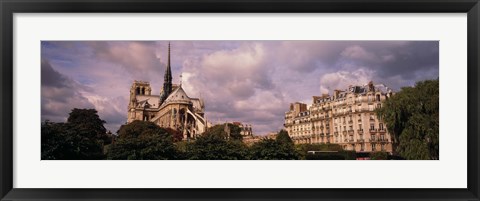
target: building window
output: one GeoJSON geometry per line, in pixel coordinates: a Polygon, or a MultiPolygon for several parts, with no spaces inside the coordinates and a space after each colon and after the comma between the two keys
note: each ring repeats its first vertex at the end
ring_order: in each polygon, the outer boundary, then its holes
{"type": "Polygon", "coordinates": [[[371,123],[370,126],[370,130],[373,130],[371,131],[375,130],[375,127],[373,123],[371,123]]]}
{"type": "Polygon", "coordinates": [[[376,144],[371,144],[372,150],[372,151],[376,151],[376,144]]]}
{"type": "Polygon", "coordinates": [[[379,128],[380,130],[384,130],[384,128],[383,123],[379,123],[379,128]]]}

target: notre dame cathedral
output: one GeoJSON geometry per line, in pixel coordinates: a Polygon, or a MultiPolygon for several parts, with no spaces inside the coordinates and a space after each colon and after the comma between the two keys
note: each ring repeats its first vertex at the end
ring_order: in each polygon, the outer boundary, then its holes
{"type": "Polygon", "coordinates": [[[183,139],[185,140],[194,138],[206,131],[207,123],[204,113],[204,108],[205,108],[203,100],[198,98],[190,98],[182,88],[181,82],[178,84],[172,84],[172,79],[170,61],[170,43],[168,49],[168,61],[165,72],[163,87],[159,95],[152,95],[150,83],[143,81],[134,81],[130,90],[130,98],[128,108],[128,117],[127,124],[135,120],[140,120],[153,122],[161,127],[174,129],[183,133],[183,139]]]}

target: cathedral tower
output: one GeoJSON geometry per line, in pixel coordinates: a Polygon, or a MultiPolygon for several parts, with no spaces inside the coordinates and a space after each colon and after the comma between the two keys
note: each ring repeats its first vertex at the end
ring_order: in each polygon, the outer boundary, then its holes
{"type": "Polygon", "coordinates": [[[135,109],[136,108],[138,103],[137,101],[139,96],[150,96],[151,94],[151,90],[150,83],[148,82],[135,80],[132,85],[130,91],[130,99],[128,107],[129,114],[128,112],[128,118],[127,122],[131,122],[132,121],[136,118],[136,114],[135,109]]]}
{"type": "Polygon", "coordinates": [[[164,81],[163,88],[161,96],[161,103],[163,103],[168,96],[172,91],[172,80],[170,60],[170,42],[168,45],[168,61],[165,72],[164,77],[164,81]]]}

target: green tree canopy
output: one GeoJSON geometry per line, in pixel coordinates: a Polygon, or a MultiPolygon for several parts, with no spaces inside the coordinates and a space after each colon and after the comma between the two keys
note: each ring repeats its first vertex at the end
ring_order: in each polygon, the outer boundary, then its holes
{"type": "Polygon", "coordinates": [[[240,141],[236,140],[226,140],[224,136],[219,134],[217,131],[213,133],[207,133],[196,139],[188,148],[189,155],[189,159],[198,160],[242,160],[247,159],[248,155],[248,149],[244,143],[240,141]]]}
{"type": "Polygon", "coordinates": [[[42,160],[72,160],[95,159],[103,159],[102,144],[95,140],[91,140],[88,138],[82,136],[78,134],[72,125],[65,123],[55,123],[47,121],[42,123],[41,130],[41,156],[42,160]]]}
{"type": "Polygon", "coordinates": [[[80,109],[74,108],[70,114],[66,123],[54,123],[47,121],[43,122],[41,127],[42,159],[45,160],[54,159],[61,160],[102,159],[104,158],[103,149],[103,145],[111,143],[111,136],[107,135],[106,130],[103,125],[105,122],[98,117],[96,109],[80,109]]]}
{"type": "Polygon", "coordinates": [[[176,151],[173,142],[173,137],[164,129],[151,122],[137,120],[121,126],[118,132],[118,140],[112,145],[110,147],[107,153],[108,159],[125,160],[149,160],[172,159],[176,159],[176,151]]]}
{"type": "Polygon", "coordinates": [[[104,120],[100,119],[95,109],[82,109],[74,108],[69,114],[67,121],[70,125],[75,125],[75,128],[84,133],[86,137],[90,137],[104,139],[107,137],[107,131],[103,124],[107,123],[104,120]]]}
{"type": "Polygon", "coordinates": [[[293,160],[298,159],[298,156],[293,146],[287,144],[283,144],[283,143],[276,140],[270,139],[264,139],[260,141],[255,143],[250,147],[251,153],[250,159],[257,160],[293,160]]]}
{"type": "MultiPolygon", "coordinates": [[[[227,137],[227,133],[225,131],[225,124],[218,124],[208,129],[204,134],[205,135],[213,135],[221,137],[227,137]]],[[[226,123],[230,132],[230,134],[229,139],[236,140],[242,140],[241,132],[241,128],[238,126],[231,123],[226,123]]]]}
{"type": "Polygon", "coordinates": [[[282,129],[277,135],[276,139],[279,143],[292,145],[294,144],[287,131],[282,129]]]}
{"type": "Polygon", "coordinates": [[[370,159],[373,160],[387,160],[388,158],[388,153],[386,152],[374,152],[370,153],[370,159]]]}
{"type": "Polygon", "coordinates": [[[173,139],[174,142],[178,142],[182,141],[183,137],[183,136],[182,132],[171,128],[165,128],[166,131],[171,135],[172,135],[173,139]]]}
{"type": "Polygon", "coordinates": [[[435,80],[428,80],[416,83],[415,87],[404,87],[397,93],[390,98],[386,100],[383,107],[377,110],[377,115],[386,122],[388,131],[393,135],[395,151],[402,157],[406,159],[416,160],[439,159],[439,79],[435,80]]]}

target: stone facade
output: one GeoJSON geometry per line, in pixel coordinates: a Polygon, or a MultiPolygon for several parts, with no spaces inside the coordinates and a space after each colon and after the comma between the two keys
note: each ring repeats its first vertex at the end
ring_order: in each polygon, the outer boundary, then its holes
{"type": "Polygon", "coordinates": [[[313,104],[309,107],[303,103],[296,102],[290,105],[290,110],[285,113],[285,127],[289,135],[295,143],[330,143],[339,144],[346,150],[354,150],[358,152],[366,152],[381,151],[392,152],[392,140],[391,136],[387,130],[384,122],[376,116],[374,109],[382,107],[383,101],[387,99],[393,95],[392,91],[383,85],[375,85],[371,82],[364,86],[351,86],[346,90],[335,90],[332,95],[324,94],[321,96],[313,96],[313,104]]]}
{"type": "Polygon", "coordinates": [[[152,95],[150,83],[143,81],[134,81],[130,90],[130,99],[128,107],[128,115],[127,124],[135,120],[140,120],[153,122],[161,127],[174,129],[182,132],[184,136],[183,140],[192,139],[206,131],[207,125],[207,121],[204,115],[204,101],[198,98],[190,98],[183,89],[181,84],[178,85],[172,84],[172,79],[170,63],[170,45],[169,43],[168,52],[168,63],[165,72],[163,87],[159,95],[152,95]]]}

